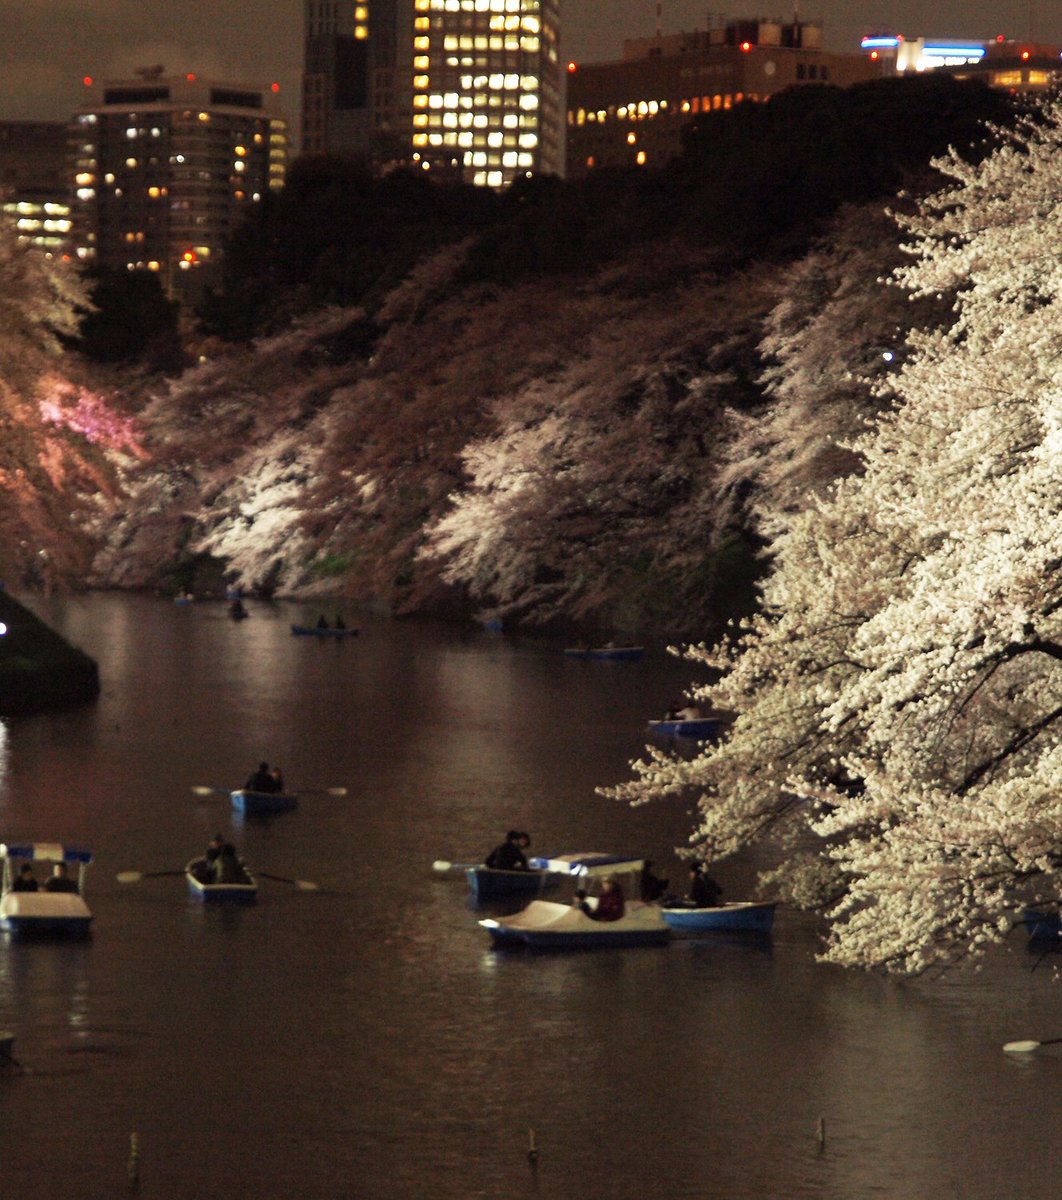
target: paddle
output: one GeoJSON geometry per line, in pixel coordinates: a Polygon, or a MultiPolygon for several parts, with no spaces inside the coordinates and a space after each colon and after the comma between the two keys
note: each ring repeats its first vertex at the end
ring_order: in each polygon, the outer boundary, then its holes
{"type": "Polygon", "coordinates": [[[144,879],[153,878],[175,876],[181,876],[185,874],[185,869],[178,870],[167,870],[150,872],[130,871],[124,871],[117,874],[116,878],[119,883],[134,883],[139,882],[144,879]]]}
{"type": "MultiPolygon", "coordinates": [[[[284,790],[282,794],[299,796],[318,795],[326,795],[339,797],[348,795],[348,789],[344,787],[332,787],[334,788],[313,789],[284,790]]],[[[230,795],[235,790],[247,790],[216,787],[201,785],[191,787],[192,794],[206,796],[218,794],[223,795],[230,795]]]]}
{"type": "Polygon", "coordinates": [[[1031,1052],[1043,1046],[1062,1043],[1062,1037],[1057,1037],[1039,1041],[1031,1040],[1016,1041],[1005,1044],[1003,1048],[1004,1052],[1011,1053],[1024,1053],[1031,1052]]]}
{"type": "Polygon", "coordinates": [[[461,872],[482,865],[479,863],[454,863],[444,860],[436,860],[433,864],[433,871],[444,874],[453,871],[461,872]]]}
{"type": "Polygon", "coordinates": [[[294,885],[299,891],[312,892],[320,891],[320,886],[315,882],[307,880],[295,879],[281,876],[260,871],[254,872],[261,878],[294,885]]]}

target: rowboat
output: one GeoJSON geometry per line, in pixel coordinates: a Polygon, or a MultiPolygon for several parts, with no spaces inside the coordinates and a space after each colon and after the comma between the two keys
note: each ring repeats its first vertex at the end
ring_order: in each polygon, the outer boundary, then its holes
{"type": "Polygon", "coordinates": [[[663,919],[671,928],[689,933],[712,931],[725,931],[767,933],[772,930],[777,902],[732,902],[720,906],[703,908],[687,907],[662,908],[663,919]]]}
{"type": "Polygon", "coordinates": [[[1027,908],[1023,910],[1022,921],[1030,938],[1034,940],[1058,940],[1062,933],[1062,920],[1058,910],[1048,910],[1027,908]]]}
{"type": "Polygon", "coordinates": [[[89,932],[92,915],[83,897],[85,870],[92,861],[91,851],[53,843],[0,844],[0,857],[3,861],[2,883],[0,887],[0,927],[17,936],[86,936],[89,932]],[[76,891],[53,891],[40,887],[35,891],[16,890],[14,862],[36,862],[78,864],[76,891]]]}
{"type": "Polygon", "coordinates": [[[355,636],[360,632],[357,628],[339,628],[308,626],[291,624],[291,634],[296,635],[341,638],[355,636]]]}
{"type": "Polygon", "coordinates": [[[265,792],[248,789],[239,789],[231,792],[231,800],[235,810],[248,816],[272,815],[294,809],[297,805],[297,795],[293,793],[279,792],[265,792]]]}
{"type": "MultiPolygon", "coordinates": [[[[610,921],[597,921],[578,905],[536,899],[514,916],[482,919],[479,925],[487,930],[494,946],[519,945],[544,949],[585,949],[666,944],[671,935],[671,928],[665,923],[659,906],[632,899],[626,900],[622,918],[610,921]]],[[[550,858],[533,858],[530,865],[562,879],[566,877],[591,889],[604,878],[616,875],[631,876],[630,893],[643,866],[643,860],[598,853],[579,853],[550,858]]],[[[597,896],[587,895],[586,902],[591,909],[596,908],[597,896]]]]}
{"type": "Polygon", "coordinates": [[[190,861],[185,867],[185,874],[190,894],[205,903],[242,904],[255,904],[258,889],[257,882],[253,875],[245,870],[247,882],[233,883],[221,883],[205,882],[208,865],[205,859],[200,857],[190,861]]]}
{"type": "Polygon", "coordinates": [[[557,885],[558,877],[546,871],[533,868],[521,870],[503,870],[475,864],[464,871],[473,897],[477,903],[520,896],[536,895],[557,885]]]}
{"type": "Polygon", "coordinates": [[[647,723],[652,734],[671,737],[684,737],[707,740],[713,738],[718,734],[721,724],[720,719],[713,717],[691,719],[673,719],[651,720],[647,723]]]}
{"type": "Polygon", "coordinates": [[[632,661],[643,658],[645,651],[644,646],[604,646],[600,647],[568,648],[564,650],[565,656],[576,659],[591,660],[632,661]]]}

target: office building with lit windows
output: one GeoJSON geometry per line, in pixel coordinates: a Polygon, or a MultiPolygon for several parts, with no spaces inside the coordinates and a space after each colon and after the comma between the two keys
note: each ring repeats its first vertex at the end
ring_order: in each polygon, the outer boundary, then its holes
{"type": "Polygon", "coordinates": [[[142,70],[135,80],[96,82],[86,78],[84,103],[74,117],[74,242],[78,259],[104,270],[148,270],[158,272],[167,295],[192,303],[212,281],[226,243],[252,207],[270,192],[283,187],[288,154],[288,128],[275,86],[262,88],[201,78],[196,75],[165,76],[161,67],[142,70]]]}
{"type": "Polygon", "coordinates": [[[873,34],[862,38],[861,47],[870,58],[881,62],[885,68],[898,74],[938,71],[963,79],[977,80],[992,88],[1015,94],[1045,92],[1058,88],[1062,83],[1062,46],[1034,41],[1022,42],[1000,36],[988,42],[959,39],[934,39],[887,34],[873,34]]]}
{"type": "Polygon", "coordinates": [[[733,20],[721,28],[627,41],[622,61],[594,64],[568,63],[567,112],[567,175],[574,178],[600,167],[662,166],[681,153],[684,128],[701,114],[731,107],[743,101],[763,101],[792,86],[830,84],[844,87],[883,75],[882,66],[864,54],[824,52],[820,24],[809,21],[733,20]]]}
{"type": "Polygon", "coordinates": [[[305,26],[301,152],[312,154],[335,154],[358,158],[378,170],[409,161],[412,96],[412,0],[305,0],[305,26]]]}
{"type": "Polygon", "coordinates": [[[63,123],[31,121],[2,121],[0,125],[0,210],[14,223],[19,243],[49,255],[66,255],[70,250],[71,215],[70,192],[67,168],[68,130],[63,123]]]}
{"type": "Polygon", "coordinates": [[[521,176],[536,174],[563,174],[558,0],[413,0],[415,9],[413,51],[413,159],[423,167],[477,185],[502,188],[521,176]]]}

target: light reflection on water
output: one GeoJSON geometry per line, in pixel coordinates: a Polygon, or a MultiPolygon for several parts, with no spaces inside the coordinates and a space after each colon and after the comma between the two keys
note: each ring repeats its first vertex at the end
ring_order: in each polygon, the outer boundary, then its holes
{"type": "MultiPolygon", "coordinates": [[[[667,948],[569,955],[492,952],[462,880],[436,877],[432,860],[474,861],[510,826],[530,828],[537,851],[612,849],[648,854],[662,873],[683,878],[671,849],[686,838],[689,816],[679,805],[630,811],[594,794],[595,785],[620,779],[644,742],[644,724],[687,682],[687,666],[662,657],[622,666],[567,662],[552,643],[460,633],[437,625],[362,619],[362,636],[339,643],[291,637],[287,625],[308,612],[250,604],[251,619],[232,624],[220,604],[181,607],[143,597],[98,596],[34,603],[101,663],[103,697],[87,709],[9,722],[0,778],[0,837],[78,840],[97,853],[87,884],[96,930],[86,945],[0,945],[0,1028],[11,1029],[28,1075],[0,1078],[3,1173],[33,1192],[57,1179],[77,1179],[79,1199],[124,1195],[130,1132],[140,1135],[142,1197],[236,1196],[387,1200],[587,1196],[593,1200],[898,1197],[1033,1198],[1057,1195],[1058,1155],[1048,1135],[1030,1152],[1029,1113],[1043,1131],[1060,1121],[1060,1046],[1014,1061],[1000,1050],[1012,1038],[1062,1035],[1058,983],[1019,943],[993,956],[984,972],[907,985],[815,964],[815,921],[783,910],[770,940],[677,940],[667,948]],[[220,828],[260,870],[321,883],[319,895],[265,882],[256,908],[212,911],[189,901],[179,877],[119,886],[116,871],[177,869],[220,828]],[[297,810],[271,821],[235,821],[226,797],[197,799],[191,785],[232,786],[262,757],[282,762],[292,787],[348,786],[348,798],[303,797],[297,810]],[[535,1172],[526,1160],[530,1129],[540,1152],[535,1172]]],[[[753,862],[718,868],[733,895],[755,874],[753,862]]]]}

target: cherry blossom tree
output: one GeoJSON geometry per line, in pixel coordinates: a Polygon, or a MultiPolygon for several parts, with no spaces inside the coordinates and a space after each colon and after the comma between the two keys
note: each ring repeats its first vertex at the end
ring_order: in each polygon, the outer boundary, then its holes
{"type": "Polygon", "coordinates": [[[1062,104],[1056,100],[1012,131],[980,166],[950,154],[936,164],[949,183],[899,219],[911,260],[895,277],[917,303],[952,300],[955,314],[946,327],[913,331],[890,388],[898,399],[851,445],[862,467],[773,524],[761,614],[716,645],[689,651],[722,673],[701,699],[737,714],[724,739],[685,761],[653,751],[612,794],[635,803],[677,794],[698,796],[699,823],[691,839],[696,852],[716,859],[765,838],[780,858],[772,878],[793,901],[823,904],[829,920],[826,960],[910,974],[952,963],[1004,937],[1021,902],[1058,898],[1062,857],[1062,293],[1062,104]]]}
{"type": "Polygon", "coordinates": [[[88,305],[83,287],[70,267],[20,246],[12,226],[0,222],[0,577],[10,584],[25,582],[47,587],[85,573],[94,546],[88,527],[96,515],[116,496],[121,463],[138,453],[132,424],[113,407],[111,398],[92,385],[61,341],[76,334],[79,317],[88,305]]]}

